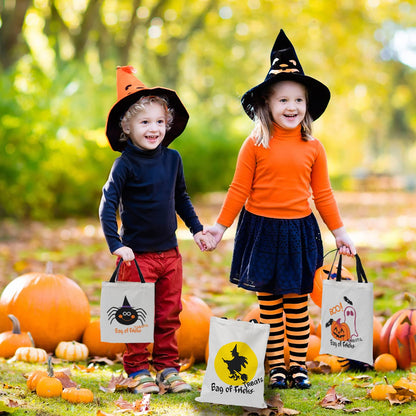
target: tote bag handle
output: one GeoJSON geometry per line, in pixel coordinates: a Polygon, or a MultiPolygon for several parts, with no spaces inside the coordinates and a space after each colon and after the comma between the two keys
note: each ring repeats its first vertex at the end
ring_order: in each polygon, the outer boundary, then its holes
{"type": "MultiPolygon", "coordinates": [[[[118,274],[120,266],[123,261],[124,260],[120,259],[109,281],[113,283],[117,281],[118,274]]],[[[145,283],[145,280],[141,271],[138,264],[136,259],[134,259],[134,262],[137,268],[137,272],[138,271],[141,283],[145,283]]]]}
{"type": "MultiPolygon", "coordinates": [[[[357,253],[355,256],[356,264],[356,272],[359,284],[360,283],[368,283],[368,281],[360,258],[357,253]]],[[[338,267],[337,270],[336,281],[339,282],[341,281],[342,258],[342,255],[339,255],[338,267]]]]}

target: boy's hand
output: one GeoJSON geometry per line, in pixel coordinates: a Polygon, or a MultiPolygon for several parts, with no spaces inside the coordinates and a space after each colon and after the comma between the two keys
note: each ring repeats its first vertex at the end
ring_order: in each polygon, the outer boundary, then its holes
{"type": "Polygon", "coordinates": [[[201,231],[194,235],[194,240],[196,244],[197,244],[201,251],[211,251],[215,249],[216,247],[216,241],[214,237],[209,233],[205,234],[201,231]]]}
{"type": "Polygon", "coordinates": [[[124,246],[116,250],[111,254],[116,255],[122,258],[125,263],[129,266],[134,259],[135,258],[133,250],[130,247],[124,246]]]}

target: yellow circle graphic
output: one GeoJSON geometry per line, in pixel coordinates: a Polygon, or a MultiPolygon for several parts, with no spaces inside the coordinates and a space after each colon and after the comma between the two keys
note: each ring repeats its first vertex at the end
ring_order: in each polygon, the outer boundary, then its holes
{"type": "Polygon", "coordinates": [[[218,376],[224,383],[237,386],[245,384],[253,379],[257,370],[258,364],[257,358],[250,346],[243,342],[231,342],[221,347],[218,351],[215,358],[214,363],[215,370],[218,376]]]}

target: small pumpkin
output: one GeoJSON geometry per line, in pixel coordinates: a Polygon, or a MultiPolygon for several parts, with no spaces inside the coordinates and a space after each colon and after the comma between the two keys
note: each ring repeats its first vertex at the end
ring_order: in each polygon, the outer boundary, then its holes
{"type": "Polygon", "coordinates": [[[30,335],[26,332],[21,332],[19,320],[13,315],[9,313],[8,318],[12,321],[13,325],[13,329],[11,331],[7,331],[0,334],[0,357],[8,358],[13,357],[16,351],[20,347],[28,347],[32,346],[32,340],[30,335]]]}
{"type": "Polygon", "coordinates": [[[374,370],[378,372],[389,372],[393,371],[394,372],[397,368],[397,361],[394,356],[388,353],[383,353],[376,357],[376,358],[374,362],[374,370]]]}
{"type": "Polygon", "coordinates": [[[93,401],[94,400],[94,396],[91,390],[90,390],[86,388],[70,387],[71,388],[67,388],[63,389],[62,394],[62,398],[72,403],[89,403],[93,401]]]}
{"type": "Polygon", "coordinates": [[[16,351],[14,355],[14,359],[21,361],[33,363],[42,363],[47,361],[48,354],[47,353],[44,349],[32,347],[19,347],[16,351]]]}
{"type": "Polygon", "coordinates": [[[48,376],[40,378],[37,384],[36,389],[36,393],[38,396],[47,398],[50,397],[60,397],[63,389],[62,383],[55,377],[51,361],[51,356],[48,357],[48,376]]]}
{"type": "Polygon", "coordinates": [[[385,383],[379,384],[374,385],[369,394],[372,399],[377,401],[388,400],[388,395],[390,394],[394,394],[397,392],[395,388],[391,385],[388,382],[387,378],[385,377],[384,376],[385,383]]]}
{"type": "Polygon", "coordinates": [[[79,361],[86,360],[89,354],[88,348],[85,344],[75,341],[61,341],[58,345],[55,351],[56,357],[70,361],[79,361]]]}
{"type": "Polygon", "coordinates": [[[36,370],[29,374],[28,378],[27,379],[27,386],[30,391],[35,391],[38,383],[40,379],[48,376],[48,372],[43,370],[36,370]]]}
{"type": "Polygon", "coordinates": [[[345,322],[341,323],[339,318],[337,321],[334,320],[331,325],[331,333],[334,338],[341,341],[346,341],[350,339],[351,335],[349,326],[345,322]]]}

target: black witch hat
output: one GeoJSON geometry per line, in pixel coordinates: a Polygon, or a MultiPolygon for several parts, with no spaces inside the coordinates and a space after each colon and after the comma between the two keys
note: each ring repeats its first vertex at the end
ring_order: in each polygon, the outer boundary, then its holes
{"type": "Polygon", "coordinates": [[[292,44],[282,29],[280,31],[273,46],[270,57],[271,66],[263,82],[246,92],[241,99],[242,105],[249,118],[254,119],[256,107],[263,101],[263,92],[266,88],[275,83],[280,81],[289,80],[301,83],[307,88],[308,94],[308,110],[313,120],[319,118],[325,110],[330,99],[330,91],[323,83],[309,76],[305,75],[292,44]]]}

